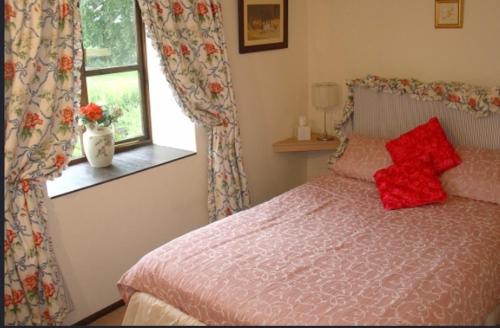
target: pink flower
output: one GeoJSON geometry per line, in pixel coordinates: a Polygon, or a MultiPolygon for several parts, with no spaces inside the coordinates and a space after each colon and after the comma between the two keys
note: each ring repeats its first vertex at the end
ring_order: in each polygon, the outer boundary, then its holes
{"type": "Polygon", "coordinates": [[[53,284],[51,283],[44,283],[43,286],[43,288],[45,299],[48,299],[52,297],[55,293],[55,288],[53,284]]]}
{"type": "Polygon", "coordinates": [[[205,50],[207,53],[207,55],[211,55],[217,53],[217,50],[215,46],[211,43],[205,43],[204,46],[205,50]]]}
{"type": "Polygon", "coordinates": [[[21,303],[25,296],[23,291],[21,290],[14,290],[12,294],[12,302],[15,306],[16,305],[21,303]]]}
{"type": "Polygon", "coordinates": [[[59,12],[60,18],[61,20],[65,18],[69,13],[70,9],[69,5],[67,3],[63,3],[60,7],[60,14],[59,12]]]}
{"type": "Polygon", "coordinates": [[[30,291],[36,289],[37,287],[38,281],[38,277],[37,273],[35,273],[27,277],[23,280],[24,284],[23,284],[26,289],[30,291]]]}
{"type": "Polygon", "coordinates": [[[57,154],[55,158],[55,166],[60,169],[61,168],[64,166],[66,158],[64,155],[60,154],[57,154]]]}
{"type": "Polygon", "coordinates": [[[473,108],[475,108],[477,104],[477,103],[476,99],[472,98],[469,98],[468,105],[473,108]]]}
{"type": "Polygon", "coordinates": [[[103,112],[102,107],[94,103],[90,103],[90,104],[81,107],[80,110],[80,115],[83,115],[88,121],[93,122],[101,120],[103,116],[103,112]]]}
{"type": "Polygon", "coordinates": [[[197,7],[198,14],[204,16],[202,15],[206,15],[208,13],[208,9],[204,2],[198,2],[197,7]]]}
{"type": "Polygon", "coordinates": [[[16,16],[16,10],[15,12],[10,4],[5,4],[4,11],[4,16],[5,22],[10,22],[10,18],[15,18],[16,16]]]}
{"type": "Polygon", "coordinates": [[[38,113],[27,112],[25,119],[24,128],[27,129],[32,129],[36,127],[36,125],[44,124],[43,123],[43,121],[38,114],[38,113]]]}
{"type": "Polygon", "coordinates": [[[21,179],[21,184],[23,192],[26,193],[30,191],[30,185],[28,181],[28,180],[23,179],[22,181],[21,179]]]}
{"type": "Polygon", "coordinates": [[[460,101],[460,97],[457,95],[451,94],[449,96],[448,94],[448,99],[451,103],[452,102],[458,103],[460,101]]]}
{"type": "Polygon", "coordinates": [[[10,229],[7,229],[6,232],[6,239],[10,242],[12,243],[15,238],[16,235],[14,231],[10,229]]]}
{"type": "Polygon", "coordinates": [[[15,70],[16,68],[14,62],[10,61],[4,63],[4,79],[5,81],[9,81],[12,80],[15,74],[15,70]]]}
{"type": "Polygon", "coordinates": [[[215,82],[214,83],[210,83],[209,86],[210,92],[213,94],[220,94],[218,93],[222,92],[223,88],[219,83],[215,82]]]}
{"type": "Polygon", "coordinates": [[[163,54],[167,57],[173,56],[174,52],[173,48],[169,45],[164,45],[163,48],[163,54]]]}
{"type": "Polygon", "coordinates": [[[179,2],[175,2],[172,6],[173,12],[175,16],[177,16],[182,15],[182,14],[184,10],[182,6],[179,2]]]}
{"type": "Polygon", "coordinates": [[[435,87],[434,85],[434,91],[437,93],[435,94],[442,95],[443,93],[443,87],[440,85],[436,85],[435,87]]]}
{"type": "Polygon", "coordinates": [[[492,100],[492,104],[494,104],[496,106],[500,107],[500,98],[498,97],[494,97],[492,100]]]}
{"type": "Polygon", "coordinates": [[[73,112],[72,108],[68,106],[63,109],[63,123],[67,125],[71,124],[73,121],[73,112]]]}
{"type": "Polygon", "coordinates": [[[186,56],[190,55],[191,52],[188,46],[184,44],[182,44],[181,47],[181,51],[182,55],[186,56]]]}
{"type": "Polygon", "coordinates": [[[15,237],[15,234],[13,230],[9,229],[7,229],[5,234],[6,234],[4,241],[4,253],[8,251],[10,248],[12,244],[15,237]]]}
{"type": "Polygon", "coordinates": [[[33,238],[35,246],[35,247],[39,247],[41,244],[43,240],[43,237],[41,233],[40,232],[36,232],[33,234],[33,238]]]}
{"type": "Polygon", "coordinates": [[[59,65],[59,69],[64,72],[66,72],[70,71],[73,67],[73,61],[71,57],[67,55],[63,55],[60,60],[59,65]]]}
{"type": "Polygon", "coordinates": [[[52,324],[53,322],[52,317],[50,313],[49,309],[45,309],[43,313],[43,316],[45,320],[48,324],[52,324]]]}
{"type": "Polygon", "coordinates": [[[219,6],[217,4],[213,3],[212,2],[211,7],[212,13],[215,14],[219,11],[219,6]]]}

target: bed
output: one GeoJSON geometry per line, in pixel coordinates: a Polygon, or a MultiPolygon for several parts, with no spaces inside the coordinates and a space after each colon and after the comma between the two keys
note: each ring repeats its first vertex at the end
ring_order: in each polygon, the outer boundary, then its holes
{"type": "MultiPolygon", "coordinates": [[[[144,256],[119,279],[118,288],[124,300],[128,305],[123,324],[249,325],[351,325],[488,324],[499,323],[500,301],[500,203],[450,195],[445,203],[388,212],[381,206],[379,194],[373,181],[331,172],[257,206],[191,232],[167,243],[144,256]]],[[[372,137],[393,138],[433,116],[438,116],[453,144],[500,150],[500,113],[477,119],[468,113],[451,110],[440,103],[416,100],[406,95],[379,93],[368,88],[356,87],[354,91],[355,113],[345,126],[346,134],[357,133],[372,137]]]]}

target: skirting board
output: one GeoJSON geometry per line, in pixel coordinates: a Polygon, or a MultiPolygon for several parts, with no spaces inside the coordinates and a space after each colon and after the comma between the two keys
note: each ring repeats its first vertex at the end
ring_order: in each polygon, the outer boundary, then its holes
{"type": "Polygon", "coordinates": [[[106,307],[87,317],[73,324],[73,326],[83,326],[88,325],[109,313],[125,305],[124,300],[120,300],[106,307]]]}

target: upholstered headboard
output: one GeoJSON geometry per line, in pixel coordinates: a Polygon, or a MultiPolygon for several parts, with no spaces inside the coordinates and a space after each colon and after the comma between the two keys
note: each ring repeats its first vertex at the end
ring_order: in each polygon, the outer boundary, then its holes
{"type": "Polygon", "coordinates": [[[463,145],[483,148],[500,149],[500,113],[492,113],[484,117],[478,117],[468,112],[448,108],[444,102],[438,101],[426,101],[414,99],[407,95],[398,95],[380,92],[361,86],[354,86],[354,109],[347,133],[348,135],[352,132],[375,137],[394,138],[420,124],[424,123],[434,116],[438,117],[442,126],[451,142],[455,145],[463,145]]]}
{"type": "Polygon", "coordinates": [[[341,120],[335,124],[335,133],[340,141],[339,146],[330,158],[330,165],[340,158],[347,147],[349,134],[353,132],[369,136],[378,137],[393,138],[427,121],[434,116],[438,117],[450,140],[453,144],[492,149],[500,149],[500,86],[489,88],[470,85],[458,82],[445,82],[439,81],[427,83],[415,79],[385,78],[373,75],[369,75],[362,79],[347,80],[347,99],[341,120]]]}

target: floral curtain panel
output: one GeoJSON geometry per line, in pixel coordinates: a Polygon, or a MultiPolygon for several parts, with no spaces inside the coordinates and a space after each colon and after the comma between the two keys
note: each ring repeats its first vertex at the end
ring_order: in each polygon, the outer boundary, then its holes
{"type": "Polygon", "coordinates": [[[341,142],[339,147],[331,157],[329,164],[333,165],[336,160],[342,155],[346,148],[348,140],[342,131],[342,127],[347,123],[353,114],[354,106],[354,87],[359,86],[371,89],[380,92],[398,95],[402,95],[406,94],[415,99],[425,101],[442,101],[451,109],[459,110],[471,113],[477,117],[483,117],[495,112],[500,112],[500,87],[487,88],[465,84],[460,82],[447,82],[439,81],[427,83],[415,79],[399,78],[385,78],[374,75],[369,75],[364,78],[349,80],[346,82],[348,93],[341,121],[336,124],[335,133],[341,142]]]}
{"type": "Polygon", "coordinates": [[[74,123],[74,112],[79,106],[80,89],[79,72],[82,58],[80,22],[77,0],[55,0],[51,1],[29,0],[22,1],[6,0],[4,10],[5,25],[4,64],[4,90],[5,146],[4,189],[5,193],[4,254],[4,323],[8,325],[36,325],[61,324],[66,313],[70,310],[71,304],[63,285],[62,277],[57,266],[47,228],[47,214],[43,203],[46,179],[58,176],[67,164],[73,147],[74,123]]]}
{"type": "Polygon", "coordinates": [[[178,101],[184,112],[191,120],[207,128],[209,145],[208,174],[209,193],[208,202],[210,221],[217,220],[249,206],[249,197],[246,178],[243,167],[240,140],[240,134],[231,77],[223,31],[220,2],[213,0],[139,0],[142,16],[155,48],[160,55],[162,68],[171,86],[174,90],[178,101]]]}

